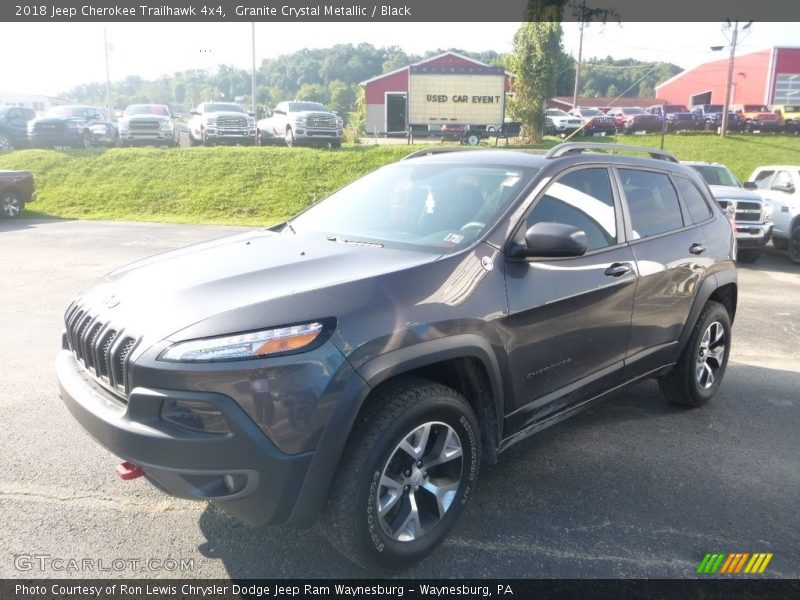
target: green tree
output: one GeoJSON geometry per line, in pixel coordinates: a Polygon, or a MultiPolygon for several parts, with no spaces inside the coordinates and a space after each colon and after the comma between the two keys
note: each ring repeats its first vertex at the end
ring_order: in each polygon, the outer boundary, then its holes
{"type": "Polygon", "coordinates": [[[560,11],[558,7],[541,0],[532,0],[528,7],[528,18],[533,20],[523,23],[514,36],[513,45],[512,71],[516,76],[514,109],[515,115],[523,124],[522,136],[525,141],[535,143],[541,142],[545,123],[544,111],[547,101],[555,95],[559,74],[560,58],[563,53],[562,44],[562,29],[559,21],[560,11]]]}

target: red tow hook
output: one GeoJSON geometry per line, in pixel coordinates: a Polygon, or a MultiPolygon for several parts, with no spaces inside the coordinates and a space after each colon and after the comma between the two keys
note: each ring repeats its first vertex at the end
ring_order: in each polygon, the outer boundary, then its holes
{"type": "Polygon", "coordinates": [[[145,473],[140,468],[128,461],[120,463],[116,469],[116,474],[121,480],[125,481],[135,479],[144,475],[145,473]]]}

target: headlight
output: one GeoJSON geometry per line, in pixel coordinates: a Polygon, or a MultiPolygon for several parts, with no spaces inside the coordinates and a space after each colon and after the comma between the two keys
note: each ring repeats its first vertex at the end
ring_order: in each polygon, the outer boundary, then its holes
{"type": "Polygon", "coordinates": [[[160,129],[164,130],[170,130],[173,128],[173,124],[170,120],[168,120],[162,121],[160,129]]]}
{"type": "Polygon", "coordinates": [[[336,118],[336,122],[338,127],[341,128],[343,127],[343,118],[338,116],[336,118]]]}
{"type": "Polygon", "coordinates": [[[302,350],[311,346],[323,331],[324,325],[320,322],[310,323],[222,337],[201,339],[177,343],[166,350],[160,355],[159,360],[174,362],[212,362],[258,358],[302,350]]]}
{"type": "Polygon", "coordinates": [[[205,120],[205,124],[208,125],[216,125],[216,117],[206,117],[205,120]]]}
{"type": "Polygon", "coordinates": [[[66,125],[67,129],[81,129],[82,127],[81,123],[74,121],[68,121],[66,125]]]}
{"type": "Polygon", "coordinates": [[[255,119],[252,117],[247,116],[247,123],[248,127],[254,127],[255,125],[255,119]]]}
{"type": "Polygon", "coordinates": [[[294,123],[298,126],[303,126],[305,125],[305,121],[304,118],[300,117],[299,117],[295,119],[294,123]]]}
{"type": "Polygon", "coordinates": [[[773,209],[772,205],[768,200],[764,200],[764,221],[771,221],[773,216],[773,209]]]}

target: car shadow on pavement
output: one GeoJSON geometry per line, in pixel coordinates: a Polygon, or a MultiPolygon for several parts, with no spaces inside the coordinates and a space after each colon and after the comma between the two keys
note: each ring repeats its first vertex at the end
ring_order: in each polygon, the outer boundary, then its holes
{"type": "Polygon", "coordinates": [[[763,271],[767,270],[771,272],[790,273],[795,274],[800,273],[800,265],[793,263],[790,258],[787,251],[782,251],[775,249],[771,244],[766,246],[760,259],[754,263],[737,263],[737,269],[751,271],[763,271]]]}
{"type": "Polygon", "coordinates": [[[800,553],[792,541],[800,519],[792,507],[800,489],[800,480],[786,475],[800,471],[800,460],[793,437],[800,426],[800,401],[794,395],[800,387],[800,372],[768,369],[732,362],[716,398],[701,408],[689,408],[668,404],[653,381],[641,383],[507,450],[496,465],[483,465],[475,497],[443,545],[416,567],[395,573],[365,572],[341,557],[316,529],[300,530],[283,527],[252,528],[209,505],[198,522],[207,540],[198,550],[210,560],[221,560],[230,578],[353,578],[397,576],[403,578],[650,577],[692,577],[698,561],[715,544],[737,548],[766,545],[781,552],[780,576],[797,576],[800,553]],[[769,515],[789,515],[779,521],[769,515]],[[721,497],[732,498],[720,505],[721,497]]]}
{"type": "Polygon", "coordinates": [[[26,210],[23,216],[11,219],[0,219],[0,233],[10,231],[30,229],[38,225],[59,222],[73,221],[75,219],[64,219],[56,217],[41,216],[26,210]]]}

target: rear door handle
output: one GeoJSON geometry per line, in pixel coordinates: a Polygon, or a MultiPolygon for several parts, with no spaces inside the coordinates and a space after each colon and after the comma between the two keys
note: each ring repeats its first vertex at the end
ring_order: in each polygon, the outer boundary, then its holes
{"type": "Polygon", "coordinates": [[[689,250],[692,254],[698,255],[701,254],[706,251],[707,247],[699,243],[693,243],[689,250]]]}
{"type": "Polygon", "coordinates": [[[619,277],[628,273],[634,269],[630,263],[614,263],[605,270],[605,275],[615,277],[619,277]]]}

